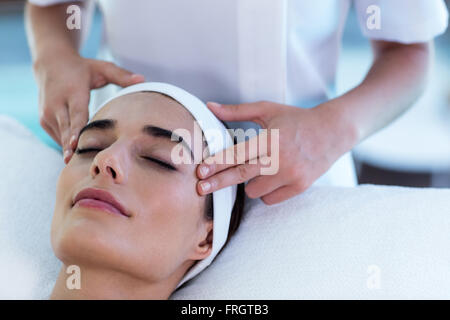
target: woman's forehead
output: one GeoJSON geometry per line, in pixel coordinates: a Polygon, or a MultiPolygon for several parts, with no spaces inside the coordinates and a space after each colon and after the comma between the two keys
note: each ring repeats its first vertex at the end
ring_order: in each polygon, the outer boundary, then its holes
{"type": "Polygon", "coordinates": [[[153,125],[162,127],[172,131],[176,129],[187,129],[192,133],[196,124],[194,124],[195,120],[188,110],[177,101],[165,95],[155,92],[138,92],[121,96],[111,101],[96,113],[92,120],[109,119],[117,120],[118,126],[127,126],[128,124],[132,127],[142,127],[146,125],[153,125]]]}

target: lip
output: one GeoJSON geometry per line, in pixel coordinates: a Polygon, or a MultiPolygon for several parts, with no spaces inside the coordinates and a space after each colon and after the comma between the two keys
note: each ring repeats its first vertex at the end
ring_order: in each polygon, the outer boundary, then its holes
{"type": "Polygon", "coordinates": [[[91,188],[87,188],[82,190],[78,193],[73,201],[73,206],[77,205],[81,206],[99,209],[105,211],[116,214],[120,214],[126,217],[130,217],[130,215],[123,205],[110,193],[104,190],[91,188]]]}

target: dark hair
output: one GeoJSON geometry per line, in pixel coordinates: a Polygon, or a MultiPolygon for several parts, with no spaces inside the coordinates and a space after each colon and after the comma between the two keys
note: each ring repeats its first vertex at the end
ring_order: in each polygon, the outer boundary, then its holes
{"type": "MultiPolygon", "coordinates": [[[[222,252],[230,240],[237,230],[241,222],[244,211],[245,197],[245,183],[237,184],[237,190],[235,202],[233,207],[230,219],[227,238],[224,244],[217,254],[214,259],[222,252]]],[[[205,212],[205,218],[209,220],[214,220],[214,211],[213,198],[212,194],[209,194],[206,199],[205,212]]],[[[179,287],[175,289],[173,293],[184,287],[196,277],[190,279],[184,283],[179,287]]],[[[197,261],[186,271],[186,273],[196,265],[197,261]]],[[[237,140],[235,136],[233,138],[234,144],[237,144],[237,140]]],[[[225,122],[221,121],[228,130],[229,128],[225,122]]]]}
{"type": "MultiPolygon", "coordinates": [[[[244,183],[242,183],[237,185],[237,192],[235,202],[232,210],[228,232],[227,238],[225,243],[221,250],[225,247],[228,242],[237,230],[240,224],[242,218],[245,200],[245,196],[244,183]]],[[[213,203],[213,198],[212,194],[209,194],[206,199],[205,216],[206,219],[210,220],[214,220],[213,203]]]]}
{"type": "MultiPolygon", "coordinates": [[[[235,202],[232,210],[228,232],[226,241],[221,249],[217,255],[223,250],[231,238],[237,230],[240,224],[242,217],[244,208],[245,200],[245,183],[237,184],[237,189],[235,202]]],[[[205,214],[205,218],[209,220],[214,220],[214,211],[213,198],[212,194],[209,194],[206,199],[205,214]]],[[[229,126],[223,121],[221,121],[224,126],[229,130],[229,126]]],[[[235,136],[233,136],[233,141],[236,146],[237,140],[235,136]]]]}
{"type": "MultiPolygon", "coordinates": [[[[233,235],[234,235],[238,228],[242,219],[244,209],[245,197],[245,189],[244,191],[245,183],[237,184],[237,192],[235,202],[232,210],[228,232],[227,238],[224,244],[221,249],[217,254],[215,258],[219,255],[226,246],[233,235]]],[[[208,220],[214,220],[214,210],[213,197],[211,193],[206,197],[205,210],[205,218],[208,220]]],[[[166,97],[179,103],[179,102],[170,96],[163,93],[156,92],[166,97]]],[[[175,291],[185,286],[185,285],[191,281],[189,280],[177,289],[175,291]]],[[[228,129],[230,128],[225,122],[221,121],[224,126],[228,129]]],[[[236,146],[237,140],[235,136],[233,136],[233,141],[236,146]]],[[[205,139],[204,140],[205,145],[207,148],[207,143],[205,139]]],[[[197,263],[195,263],[188,269],[190,269],[197,263]]]]}

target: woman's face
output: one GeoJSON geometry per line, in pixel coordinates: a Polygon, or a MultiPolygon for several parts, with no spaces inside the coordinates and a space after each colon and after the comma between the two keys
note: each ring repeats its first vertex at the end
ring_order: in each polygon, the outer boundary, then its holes
{"type": "MultiPolygon", "coordinates": [[[[66,264],[90,265],[118,271],[150,281],[162,281],[182,269],[186,270],[194,261],[206,258],[211,253],[212,239],[212,221],[204,218],[205,198],[197,195],[196,186],[195,161],[188,164],[174,164],[171,160],[171,151],[179,142],[172,141],[165,130],[173,131],[179,128],[187,129],[193,137],[195,121],[187,110],[175,101],[159,93],[147,92],[125,95],[113,100],[100,110],[90,122],[98,125],[82,131],[77,148],[83,153],[76,153],[61,173],[58,181],[55,210],[52,225],[52,245],[57,257],[66,264]],[[87,188],[101,189],[108,192],[124,207],[125,215],[98,209],[91,205],[97,201],[84,200],[73,204],[79,192],[87,188]]],[[[185,138],[186,150],[190,148],[195,157],[194,143],[185,138]]]]}

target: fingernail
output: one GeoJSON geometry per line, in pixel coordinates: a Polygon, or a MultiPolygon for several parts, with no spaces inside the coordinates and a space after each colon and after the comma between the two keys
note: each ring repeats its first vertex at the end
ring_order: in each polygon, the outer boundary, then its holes
{"type": "Polygon", "coordinates": [[[69,157],[71,152],[69,150],[65,150],[63,155],[64,157],[64,161],[65,163],[68,157],[69,157]]]}
{"type": "Polygon", "coordinates": [[[218,103],[214,102],[208,102],[209,105],[215,108],[221,107],[222,105],[218,103]]]}
{"type": "Polygon", "coordinates": [[[200,168],[200,173],[202,177],[206,177],[208,175],[209,171],[209,167],[207,166],[202,165],[200,168]]]}
{"type": "Polygon", "coordinates": [[[76,135],[73,135],[70,140],[69,143],[69,144],[72,148],[76,140],[76,135]]]}
{"type": "Polygon", "coordinates": [[[145,77],[143,75],[139,74],[132,74],[131,77],[133,79],[139,79],[139,78],[143,80],[145,80],[145,77]]]}
{"type": "Polygon", "coordinates": [[[206,182],[201,182],[200,185],[201,188],[204,193],[208,192],[211,188],[211,184],[209,182],[205,181],[206,182]]]}

